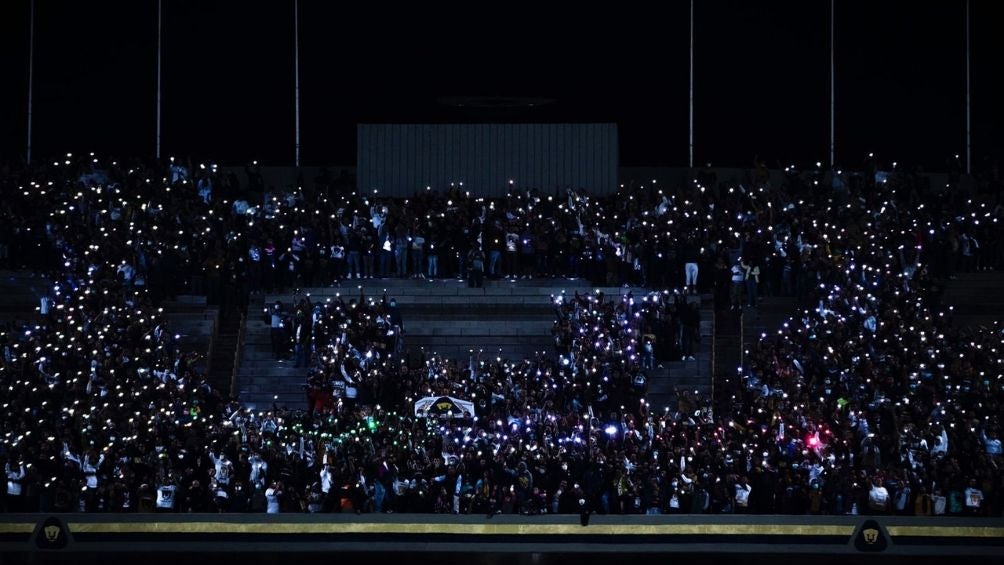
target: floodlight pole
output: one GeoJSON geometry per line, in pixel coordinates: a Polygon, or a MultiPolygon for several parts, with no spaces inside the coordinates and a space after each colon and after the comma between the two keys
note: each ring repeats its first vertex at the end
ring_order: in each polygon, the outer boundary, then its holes
{"type": "Polygon", "coordinates": [[[299,19],[298,0],[294,0],[294,52],[295,106],[295,165],[299,168],[301,164],[300,125],[300,89],[299,66],[299,19]]]}
{"type": "Polygon", "coordinates": [[[971,122],[971,48],[970,25],[970,18],[971,0],[967,0],[965,8],[965,30],[966,52],[966,170],[967,174],[972,174],[972,145],[971,122]]]}
{"type": "Polygon", "coordinates": [[[830,0],[830,126],[829,131],[830,135],[829,144],[829,161],[831,169],[836,166],[835,161],[835,47],[835,10],[834,6],[835,0],[830,0]]]}
{"type": "Polygon", "coordinates": [[[28,68],[28,85],[27,108],[27,136],[26,159],[26,164],[30,165],[32,158],[32,127],[33,105],[33,66],[35,19],[35,0],[31,0],[30,5],[29,55],[28,68]]]}
{"type": "Polygon", "coordinates": [[[162,92],[162,4],[163,0],[158,0],[157,35],[157,82],[156,105],[156,121],[155,158],[159,161],[161,154],[161,126],[162,92]]]}
{"type": "Polygon", "coordinates": [[[690,35],[689,58],[689,154],[688,162],[691,169],[694,167],[694,0],[690,1],[690,35]]]}

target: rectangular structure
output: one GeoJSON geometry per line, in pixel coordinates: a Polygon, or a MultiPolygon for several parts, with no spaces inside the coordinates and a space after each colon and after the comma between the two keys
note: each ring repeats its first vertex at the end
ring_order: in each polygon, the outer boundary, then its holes
{"type": "Polygon", "coordinates": [[[480,196],[504,196],[511,180],[517,188],[536,188],[549,195],[568,188],[585,189],[594,194],[608,194],[616,189],[618,178],[618,141],[617,124],[361,124],[357,128],[357,186],[368,194],[375,190],[390,196],[409,196],[428,187],[445,192],[451,183],[463,183],[464,189],[480,196]]]}

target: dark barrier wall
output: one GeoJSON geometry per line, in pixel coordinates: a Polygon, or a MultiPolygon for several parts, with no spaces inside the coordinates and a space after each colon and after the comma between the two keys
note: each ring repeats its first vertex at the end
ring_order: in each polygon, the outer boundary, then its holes
{"type": "Polygon", "coordinates": [[[103,514],[19,515],[0,515],[0,563],[7,552],[66,552],[70,553],[160,551],[223,552],[280,551],[343,551],[372,553],[407,552],[412,556],[426,552],[563,553],[733,554],[786,556],[799,555],[840,555],[857,560],[861,556],[1004,556],[1004,520],[997,518],[928,518],[877,516],[591,516],[588,520],[576,515],[520,516],[380,515],[316,515],[294,514],[270,515],[224,514],[181,515],[103,514]]]}
{"type": "Polygon", "coordinates": [[[616,188],[619,162],[617,125],[610,124],[360,124],[357,130],[357,187],[368,192],[377,189],[382,195],[407,196],[428,186],[441,189],[452,183],[463,183],[464,189],[483,196],[505,195],[510,179],[517,186],[538,188],[549,194],[568,188],[583,188],[599,194],[612,192],[616,188]]]}

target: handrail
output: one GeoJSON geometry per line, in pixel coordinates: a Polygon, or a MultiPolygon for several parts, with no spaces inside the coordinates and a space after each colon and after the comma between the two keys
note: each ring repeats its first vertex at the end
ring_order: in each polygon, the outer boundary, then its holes
{"type": "Polygon", "coordinates": [[[215,352],[215,348],[219,335],[219,313],[217,309],[215,314],[212,318],[213,324],[210,336],[209,345],[205,361],[206,363],[205,371],[207,380],[210,377],[213,365],[212,365],[215,352]]]}
{"type": "Polygon", "coordinates": [[[237,339],[230,382],[230,394],[231,398],[235,397],[237,392],[237,379],[242,357],[245,334],[246,317],[246,313],[242,313],[238,330],[237,339]]]}
{"type": "Polygon", "coordinates": [[[739,354],[740,366],[745,367],[746,358],[745,357],[745,314],[743,309],[739,309],[739,314],[739,354]]]}
{"type": "Polygon", "coordinates": [[[718,377],[717,370],[717,332],[718,318],[720,314],[720,310],[719,305],[715,304],[712,319],[711,352],[711,398],[712,406],[716,406],[716,381],[718,377]]]}

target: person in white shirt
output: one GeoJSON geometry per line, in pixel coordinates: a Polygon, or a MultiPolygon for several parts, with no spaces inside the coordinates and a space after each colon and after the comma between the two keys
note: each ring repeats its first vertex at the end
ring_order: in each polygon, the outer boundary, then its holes
{"type": "Polygon", "coordinates": [[[22,483],[26,475],[26,469],[24,463],[19,463],[13,466],[9,461],[5,466],[5,473],[7,480],[7,498],[7,504],[6,511],[11,512],[17,512],[21,510],[22,492],[22,483]]]}
{"type": "Polygon", "coordinates": [[[947,454],[949,444],[949,440],[946,429],[943,425],[941,428],[940,436],[935,439],[933,447],[931,449],[931,455],[936,457],[938,456],[947,454]]]}
{"type": "Polygon", "coordinates": [[[983,502],[984,496],[982,490],[977,488],[977,483],[975,479],[970,479],[968,488],[965,489],[964,494],[964,501],[966,513],[976,515],[980,514],[980,510],[983,502]]]}
{"type": "Polygon", "coordinates": [[[176,183],[184,181],[188,179],[188,169],[184,166],[174,162],[172,157],[172,163],[169,168],[171,177],[171,184],[176,183]]]}
{"type": "Polygon", "coordinates": [[[426,278],[424,272],[423,266],[424,262],[424,255],[426,240],[422,234],[417,232],[411,239],[411,254],[413,265],[413,278],[417,278],[422,279],[426,278]]]}
{"type": "Polygon", "coordinates": [[[206,204],[211,203],[213,190],[212,179],[207,176],[202,176],[197,183],[198,194],[206,204]]]}
{"type": "Polygon", "coordinates": [[[730,304],[730,309],[735,310],[741,309],[741,299],[744,286],[745,274],[743,267],[737,261],[731,268],[730,304]]]}
{"type": "Polygon", "coordinates": [[[936,489],[932,499],[933,514],[936,516],[942,516],[946,514],[947,500],[940,489],[936,489]]]}
{"type": "Polygon", "coordinates": [[[227,511],[229,504],[229,493],[226,488],[226,486],[221,484],[217,481],[210,481],[209,486],[209,491],[213,494],[214,502],[221,512],[227,511]]]}
{"type": "Polygon", "coordinates": [[[380,206],[371,206],[370,211],[372,224],[374,229],[379,231],[381,227],[386,221],[388,211],[386,207],[380,206]]]}
{"type": "Polygon", "coordinates": [[[274,360],[279,360],[285,355],[285,351],[287,344],[284,342],[282,333],[283,309],[281,301],[276,300],[275,304],[270,308],[270,338],[274,360]]]}
{"type": "Polygon", "coordinates": [[[105,453],[98,455],[93,451],[81,457],[77,456],[70,451],[68,444],[64,442],[62,455],[65,460],[74,463],[84,475],[85,484],[85,488],[82,494],[84,503],[83,508],[87,511],[92,511],[96,509],[97,493],[99,486],[98,470],[103,464],[105,460],[105,453]]]}
{"type": "Polygon", "coordinates": [[[229,460],[225,454],[218,454],[214,451],[210,451],[210,457],[213,462],[215,471],[215,478],[218,483],[223,486],[229,485],[233,470],[233,463],[229,460]]]}
{"type": "Polygon", "coordinates": [[[235,214],[240,215],[246,215],[250,207],[249,203],[243,199],[238,199],[234,201],[232,208],[235,214]]]}
{"type": "Polygon", "coordinates": [[[48,294],[40,296],[40,304],[39,311],[41,316],[46,317],[49,315],[52,302],[52,300],[48,294]]]}
{"type": "Polygon", "coordinates": [[[166,480],[161,484],[157,486],[156,493],[156,510],[159,512],[174,512],[177,487],[174,483],[173,477],[168,476],[166,480]]]}
{"type": "Polygon", "coordinates": [[[283,494],[282,486],[282,482],[273,482],[269,488],[265,492],[267,504],[266,512],[269,514],[276,514],[280,513],[280,501],[283,494]]]}
{"type": "Polygon", "coordinates": [[[268,467],[268,463],[260,457],[261,456],[255,451],[249,459],[250,469],[249,481],[252,485],[263,486],[266,480],[268,467]]]}
{"type": "Polygon", "coordinates": [[[887,489],[883,486],[878,478],[875,478],[868,496],[869,509],[874,513],[886,513],[889,509],[889,494],[887,489]]]}
{"type": "Polygon", "coordinates": [[[735,486],[735,508],[737,513],[744,513],[747,511],[749,503],[749,496],[751,492],[751,487],[748,483],[747,477],[742,476],[735,486]]]}
{"type": "Polygon", "coordinates": [[[1002,445],[1000,439],[995,431],[991,431],[989,435],[987,434],[985,430],[981,428],[980,433],[980,437],[984,445],[986,453],[992,457],[996,457],[1002,455],[1002,445]]]}
{"type": "Polygon", "coordinates": [[[680,500],[680,495],[682,492],[678,480],[674,478],[670,484],[670,492],[666,509],[668,514],[678,514],[682,512],[680,500]]]}
{"type": "Polygon", "coordinates": [[[80,463],[81,470],[85,476],[86,488],[96,490],[98,487],[98,482],[97,471],[103,463],[105,458],[104,453],[100,454],[95,463],[93,453],[86,456],[80,463]]]}
{"type": "Polygon", "coordinates": [[[135,274],[134,268],[129,264],[123,261],[117,270],[121,276],[125,285],[131,285],[135,274]]]}
{"type": "Polygon", "coordinates": [[[334,474],[329,464],[325,463],[320,472],[321,488],[321,492],[327,497],[331,491],[334,480],[334,474]]]}

